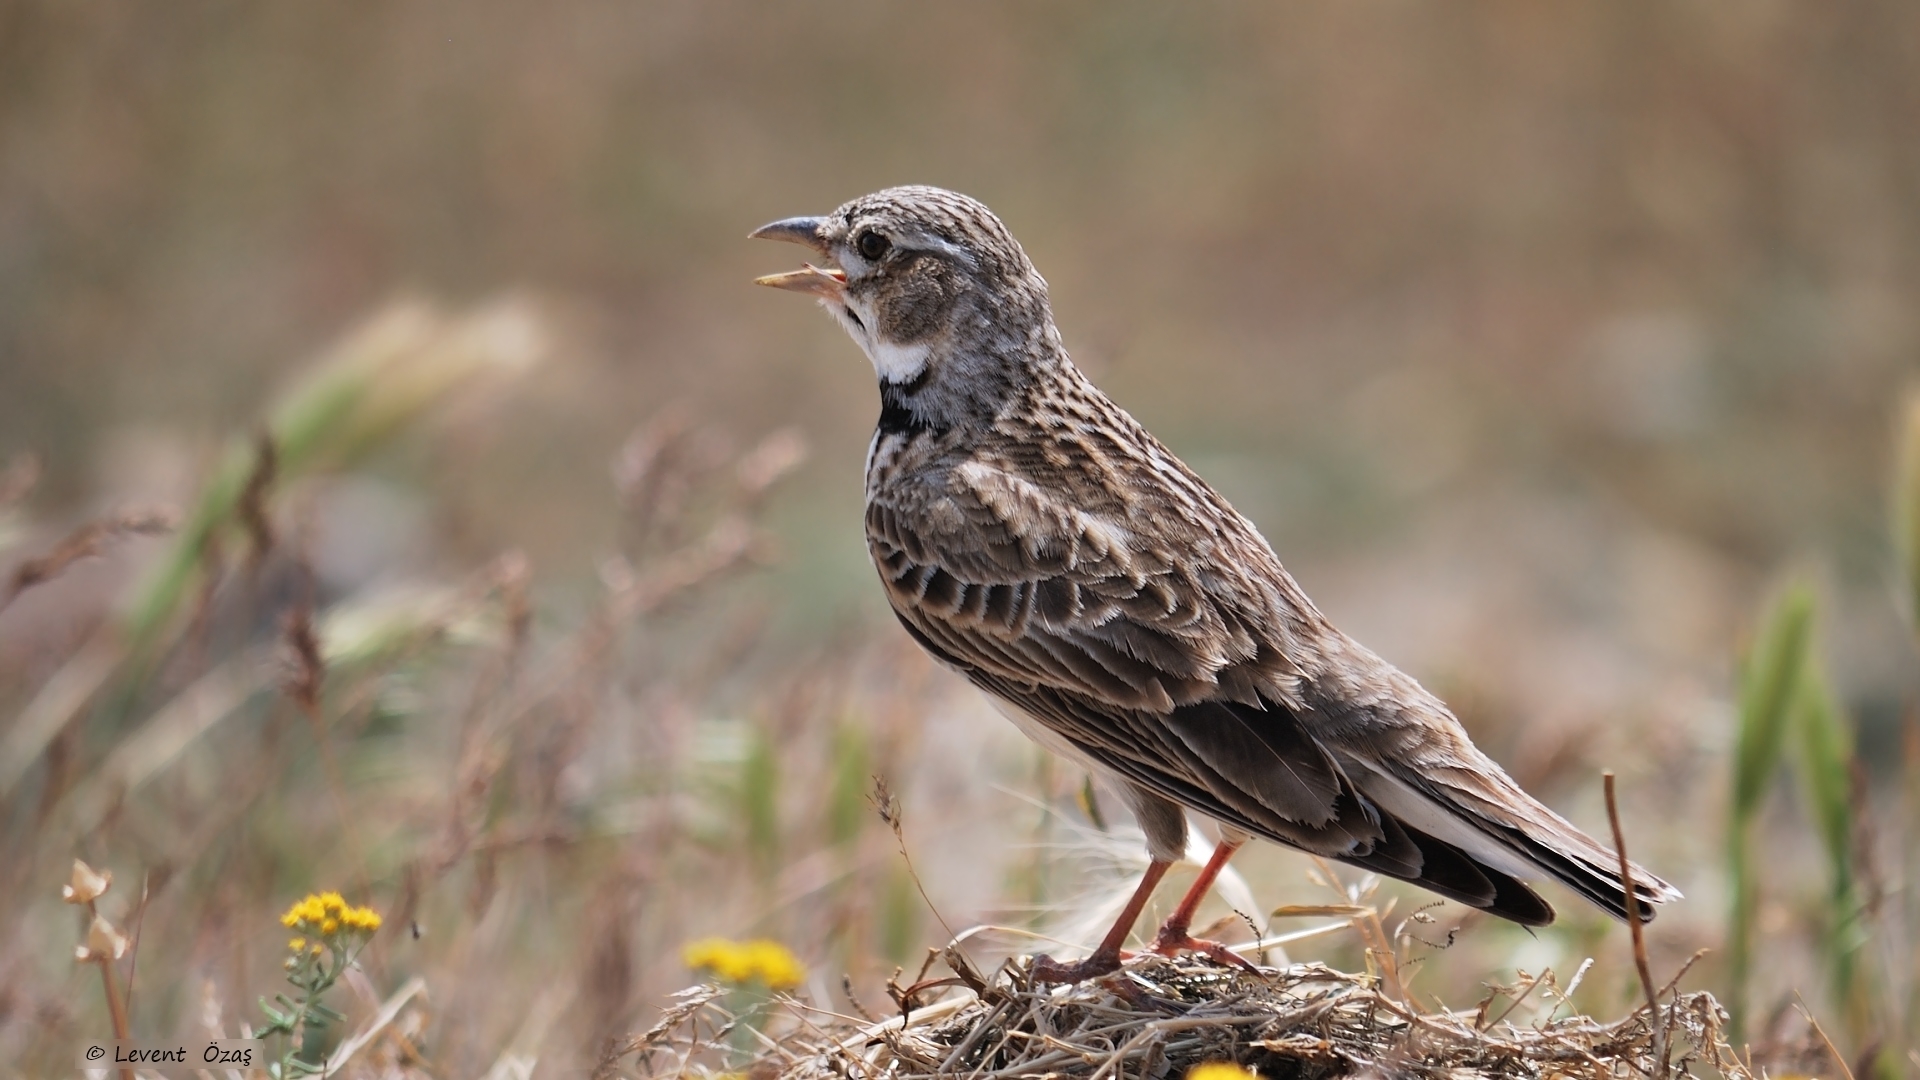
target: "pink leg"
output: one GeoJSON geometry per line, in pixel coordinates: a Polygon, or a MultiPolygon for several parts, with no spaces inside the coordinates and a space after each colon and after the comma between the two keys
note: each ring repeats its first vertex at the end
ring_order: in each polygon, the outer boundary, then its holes
{"type": "Polygon", "coordinates": [[[1170,862],[1152,861],[1146,871],[1144,877],[1116,922],[1093,953],[1084,960],[1073,964],[1061,964],[1044,955],[1036,957],[1032,966],[1032,977],[1036,982],[1073,983],[1119,970],[1122,957],[1122,946],[1157,885],[1170,867],[1170,862]]]}
{"type": "Polygon", "coordinates": [[[1255,966],[1218,942],[1191,938],[1188,932],[1197,909],[1221,871],[1245,840],[1240,839],[1218,843],[1209,860],[1172,914],[1161,927],[1150,950],[1159,955],[1171,956],[1182,951],[1198,952],[1223,963],[1257,973],[1255,966]]]}

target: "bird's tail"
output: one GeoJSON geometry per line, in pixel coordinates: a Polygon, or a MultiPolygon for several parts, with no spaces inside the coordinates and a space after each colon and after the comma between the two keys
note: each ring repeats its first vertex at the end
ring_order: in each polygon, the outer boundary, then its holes
{"type": "MultiPolygon", "coordinates": [[[[1356,779],[1362,792],[1402,829],[1423,855],[1417,875],[1397,874],[1388,868],[1372,867],[1522,924],[1543,925],[1553,920],[1553,909],[1524,883],[1546,877],[1560,882],[1617,918],[1627,918],[1626,892],[1618,855],[1527,794],[1489,759],[1481,769],[1450,775],[1471,781],[1471,789],[1391,765],[1372,768],[1356,779]]],[[[1630,867],[1640,920],[1651,921],[1656,906],[1682,897],[1678,889],[1635,864],[1630,867]]]]}

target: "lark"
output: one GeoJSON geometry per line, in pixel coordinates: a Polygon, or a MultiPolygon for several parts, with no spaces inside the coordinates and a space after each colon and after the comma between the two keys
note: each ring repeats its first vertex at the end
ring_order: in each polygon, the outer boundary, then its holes
{"type": "MultiPolygon", "coordinates": [[[[976,686],[1035,742],[1106,777],[1122,795],[1144,832],[1151,864],[1116,924],[1089,957],[1072,964],[1037,957],[1032,972],[1041,981],[1076,981],[1118,970],[1127,936],[1160,879],[1186,849],[1188,809],[1217,822],[1222,841],[1150,945],[1154,952],[1195,951],[1245,966],[1236,953],[1189,935],[1193,914],[1222,867],[1251,836],[1401,880],[1528,927],[1550,924],[1555,910],[1527,883],[1554,879],[1619,918],[1628,911],[1618,856],[1524,791],[1478,748],[1442,700],[1331,624],[1291,577],[1256,527],[1073,365],[1051,314],[1047,285],[1004,224],[980,201],[939,188],[912,185],[857,198],[826,216],[777,220],[751,235],[805,245],[820,262],[758,283],[814,296],[868,356],[878,375],[881,412],[866,460],[865,528],[870,554],[898,621],[921,647],[976,686]]],[[[1680,892],[1637,866],[1630,874],[1642,919],[1680,892]]]]}

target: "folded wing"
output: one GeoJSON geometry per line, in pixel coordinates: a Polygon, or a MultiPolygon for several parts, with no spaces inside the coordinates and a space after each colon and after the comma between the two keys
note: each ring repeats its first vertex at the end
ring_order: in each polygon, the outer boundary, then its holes
{"type": "MultiPolygon", "coordinates": [[[[945,487],[924,486],[869,499],[867,523],[870,550],[898,618],[924,647],[989,693],[1042,724],[1080,757],[1125,781],[1254,835],[1420,885],[1461,902],[1527,925],[1550,923],[1554,912],[1522,879],[1553,876],[1618,916],[1624,894],[1610,853],[1529,797],[1469,744],[1451,714],[1404,676],[1386,669],[1413,690],[1343,704],[1343,723],[1329,725],[1314,699],[1322,693],[1317,632],[1357,650],[1314,611],[1248,524],[1219,504],[1244,535],[1206,534],[1172,523],[1064,505],[1013,473],[971,462],[949,473],[945,487]],[[1369,727],[1395,729],[1388,745],[1419,748],[1423,726],[1437,725],[1441,744],[1466,746],[1462,770],[1428,772],[1417,754],[1381,757],[1364,736],[1369,727]],[[1474,769],[1493,771],[1483,783],[1471,784],[1474,769]]],[[[1652,904],[1676,895],[1664,883],[1635,871],[1641,897],[1652,904]]]]}

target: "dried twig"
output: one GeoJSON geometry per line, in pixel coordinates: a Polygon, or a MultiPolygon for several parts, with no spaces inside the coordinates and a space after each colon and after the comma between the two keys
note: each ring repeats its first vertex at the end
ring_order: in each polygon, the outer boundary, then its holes
{"type": "Polygon", "coordinates": [[[256,435],[253,464],[234,510],[249,539],[249,564],[257,570],[274,548],[277,538],[268,504],[279,469],[279,457],[276,444],[270,432],[263,430],[256,435]]]}
{"type": "Polygon", "coordinates": [[[1613,837],[1619,861],[1626,913],[1637,971],[1646,997],[1649,1021],[1654,1030],[1655,1045],[1660,1049],[1655,1058],[1657,1071],[1651,1075],[1664,1076],[1666,1072],[1666,1057],[1663,1044],[1663,1027],[1659,1022],[1658,992],[1655,987],[1645,943],[1639,903],[1617,807],[1614,773],[1608,771],[1603,774],[1604,790],[1613,837]]]}
{"type": "Polygon", "coordinates": [[[101,555],[111,546],[127,537],[164,534],[175,527],[176,515],[171,509],[157,507],[132,510],[86,523],[68,534],[44,555],[29,559],[16,566],[0,593],[0,612],[29,588],[46,583],[63,573],[76,562],[101,555]]]}
{"type": "Polygon", "coordinates": [[[643,1054],[670,1041],[682,1026],[691,1022],[725,993],[720,987],[708,985],[684,990],[675,995],[678,1000],[653,1027],[609,1048],[597,1064],[592,1074],[595,1080],[613,1075],[620,1059],[631,1054],[643,1054]]]}
{"type": "Polygon", "coordinates": [[[1796,1007],[1825,1048],[1841,1072],[1843,1080],[1855,1080],[1855,1075],[1846,1059],[1796,991],[1796,1007]]]}
{"type": "Polygon", "coordinates": [[[907,851],[899,802],[883,776],[875,775],[873,779],[874,786],[870,799],[883,823],[888,826],[895,839],[897,848],[909,877],[928,909],[946,932],[950,943],[957,945],[958,937],[928,895],[907,851]]]}
{"type": "Polygon", "coordinates": [[[338,1074],[348,1061],[390,1026],[409,1002],[426,992],[427,986],[424,978],[416,975],[387,1000],[363,1029],[342,1043],[328,1060],[325,1072],[329,1076],[338,1074]]]}

